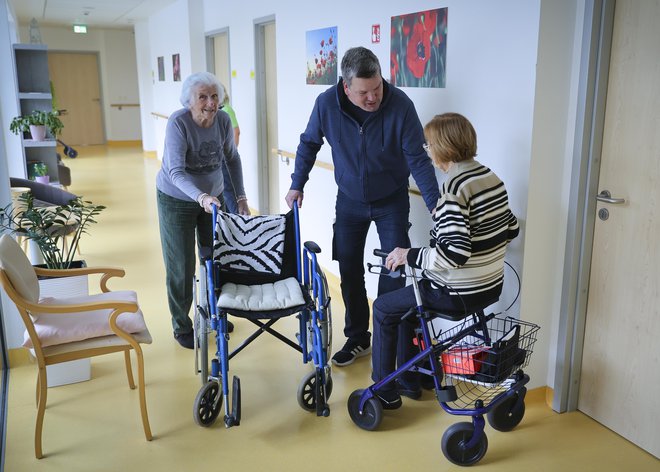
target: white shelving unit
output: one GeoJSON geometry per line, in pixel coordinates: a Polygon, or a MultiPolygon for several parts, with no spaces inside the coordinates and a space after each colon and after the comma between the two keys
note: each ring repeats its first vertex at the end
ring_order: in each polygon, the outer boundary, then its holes
{"type": "MultiPolygon", "coordinates": [[[[48,111],[52,109],[52,98],[48,67],[47,46],[38,44],[14,44],[13,49],[16,68],[16,82],[18,93],[18,106],[21,115],[26,115],[35,110],[48,111]]],[[[24,163],[24,174],[27,178],[27,163],[31,161],[42,161],[47,165],[51,183],[58,183],[59,178],[57,165],[56,140],[50,134],[45,141],[36,141],[28,139],[29,133],[25,133],[22,137],[22,144],[24,163]]]]}

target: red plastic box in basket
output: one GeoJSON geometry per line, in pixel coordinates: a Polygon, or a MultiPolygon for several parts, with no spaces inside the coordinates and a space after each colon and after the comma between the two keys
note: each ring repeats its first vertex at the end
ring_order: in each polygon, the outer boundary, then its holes
{"type": "Polygon", "coordinates": [[[486,356],[487,347],[456,346],[442,353],[441,358],[443,372],[447,374],[472,375],[480,371],[482,362],[486,356]]]}

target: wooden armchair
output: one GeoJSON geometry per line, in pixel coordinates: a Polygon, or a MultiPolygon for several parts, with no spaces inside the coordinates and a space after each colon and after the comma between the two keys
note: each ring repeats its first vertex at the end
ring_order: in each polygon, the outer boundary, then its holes
{"type": "Polygon", "coordinates": [[[90,268],[59,270],[42,269],[33,267],[16,241],[5,233],[0,238],[0,282],[9,297],[16,305],[26,328],[24,347],[30,348],[36,358],[38,369],[36,394],[37,410],[35,433],[35,454],[38,459],[43,456],[41,439],[47,395],[47,375],[46,366],[116,352],[124,352],[129,388],[135,389],[129,351],[134,350],[137,358],[139,400],[144,433],[149,442],[152,438],[147,412],[145,391],[143,354],[140,343],[150,344],[152,340],[138,305],[135,291],[108,291],[107,280],[115,276],[122,277],[125,273],[122,269],[102,268],[90,268]],[[103,274],[100,281],[101,293],[84,297],[39,299],[38,275],[59,277],[76,276],[86,274],[103,274]]]}

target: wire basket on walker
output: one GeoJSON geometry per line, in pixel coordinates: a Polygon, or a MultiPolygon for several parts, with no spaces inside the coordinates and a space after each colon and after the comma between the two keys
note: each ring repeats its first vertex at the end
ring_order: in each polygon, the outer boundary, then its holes
{"type": "MultiPolygon", "coordinates": [[[[417,305],[402,317],[416,316],[421,321],[414,341],[420,352],[385,378],[367,388],[354,391],[348,399],[348,411],[354,423],[365,430],[376,430],[383,419],[383,407],[376,393],[408,371],[419,372],[432,381],[437,399],[443,409],[452,415],[469,416],[472,421],[455,423],[445,431],[441,443],[443,454],[452,463],[463,466],[476,464],[484,457],[488,446],[484,416],[495,430],[504,432],[512,430],[521,422],[525,412],[526,385],[530,379],[523,370],[528,364],[540,326],[508,316],[484,313],[485,306],[471,313],[436,313],[424,309],[414,269],[410,268],[408,274],[393,272],[389,276],[411,277],[413,283],[417,305]],[[433,321],[436,317],[457,323],[453,327],[437,333],[433,321]]],[[[369,271],[380,270],[385,267],[368,264],[369,271]]],[[[386,253],[376,250],[375,255],[385,257],[386,253]]]]}

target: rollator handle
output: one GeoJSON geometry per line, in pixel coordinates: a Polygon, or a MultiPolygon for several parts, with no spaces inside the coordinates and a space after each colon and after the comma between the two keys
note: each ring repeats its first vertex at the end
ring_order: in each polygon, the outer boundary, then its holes
{"type": "Polygon", "coordinates": [[[386,257],[390,254],[389,253],[381,249],[374,249],[373,253],[375,256],[382,257],[386,257]]]}
{"type": "Polygon", "coordinates": [[[370,273],[388,277],[392,278],[407,277],[399,270],[391,271],[383,265],[375,265],[367,262],[367,271],[370,273]]]}

